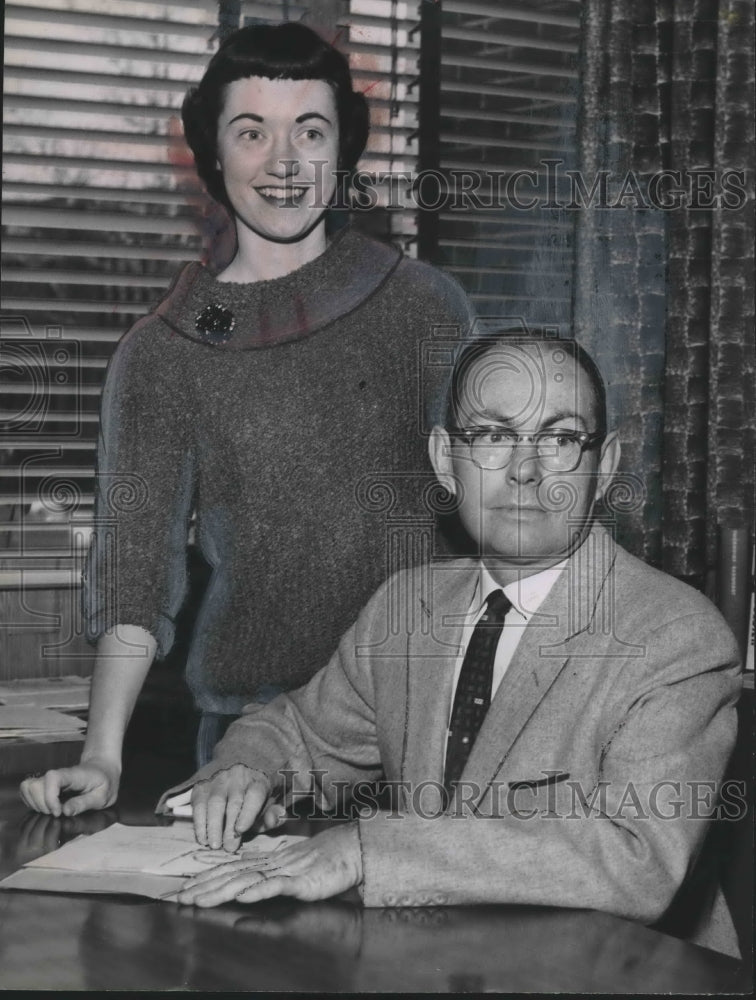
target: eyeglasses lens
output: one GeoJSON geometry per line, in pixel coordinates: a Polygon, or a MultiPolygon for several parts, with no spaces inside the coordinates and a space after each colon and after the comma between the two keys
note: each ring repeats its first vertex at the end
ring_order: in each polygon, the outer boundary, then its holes
{"type": "MultiPolygon", "coordinates": [[[[578,441],[561,437],[543,437],[537,441],[537,458],[544,470],[558,472],[571,471],[580,463],[581,447],[578,441]]],[[[514,451],[523,449],[523,444],[516,446],[515,441],[492,441],[487,434],[473,439],[471,446],[471,454],[474,461],[483,469],[492,470],[502,469],[511,462],[514,451]]],[[[531,453],[522,454],[522,460],[530,459],[531,453]]]]}

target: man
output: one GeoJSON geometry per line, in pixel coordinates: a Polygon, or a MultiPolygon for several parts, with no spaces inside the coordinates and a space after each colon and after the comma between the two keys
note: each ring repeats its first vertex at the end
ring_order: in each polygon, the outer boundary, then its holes
{"type": "MultiPolygon", "coordinates": [[[[438,480],[455,496],[462,524],[475,545],[477,558],[444,562],[395,575],[372,598],[328,665],[304,688],[252,710],[229,729],[212,762],[191,780],[194,823],[199,843],[235,851],[245,830],[272,828],[284,818],[279,793],[312,788],[332,805],[349,786],[371,807],[359,783],[384,775],[394,785],[396,809],[377,810],[254,863],[241,858],[188,882],[178,900],[206,907],[231,899],[249,902],[279,894],[317,900],[357,886],[367,906],[500,902],[593,908],[653,924],[668,910],[698,853],[734,741],[740,678],[735,641],[719,614],[701,594],[631,557],[599,522],[597,504],[607,493],[620,458],[617,433],[607,433],[604,384],[591,359],[575,342],[533,338],[481,340],[465,349],[456,366],[447,428],[434,427],[429,448],[438,480]]],[[[733,952],[734,930],[720,893],[694,933],[696,941],[733,952]]]]}

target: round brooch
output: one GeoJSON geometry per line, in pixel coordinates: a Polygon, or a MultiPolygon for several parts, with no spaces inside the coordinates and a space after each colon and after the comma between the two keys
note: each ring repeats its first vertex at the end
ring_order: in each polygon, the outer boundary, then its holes
{"type": "Polygon", "coordinates": [[[203,341],[212,344],[225,344],[231,338],[235,325],[235,317],[231,311],[217,302],[211,302],[202,310],[198,313],[195,319],[195,326],[203,341]]]}

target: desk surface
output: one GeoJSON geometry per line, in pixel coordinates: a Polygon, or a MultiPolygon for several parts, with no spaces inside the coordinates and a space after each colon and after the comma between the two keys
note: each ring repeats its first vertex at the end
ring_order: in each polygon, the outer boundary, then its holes
{"type": "MultiPolygon", "coordinates": [[[[740,963],[621,919],[597,912],[498,906],[367,910],[345,899],[312,904],[280,899],[245,907],[239,904],[203,911],[129,897],[68,895],[0,891],[0,983],[4,989],[159,989],[350,992],[466,992],[707,993],[748,992],[748,976],[740,963]]],[[[125,770],[124,792],[117,808],[66,821],[27,813],[16,792],[18,776],[0,778],[0,874],[4,875],[80,833],[94,832],[114,821],[143,824],[156,821],[151,812],[155,791],[177,776],[140,760],[125,770]]]]}

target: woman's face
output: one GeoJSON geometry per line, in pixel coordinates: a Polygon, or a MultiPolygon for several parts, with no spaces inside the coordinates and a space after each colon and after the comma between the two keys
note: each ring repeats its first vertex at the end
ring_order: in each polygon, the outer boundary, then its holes
{"type": "Polygon", "coordinates": [[[339,147],[338,118],[334,94],[329,84],[321,80],[297,80],[248,77],[228,84],[218,124],[217,139],[218,163],[237,221],[265,239],[283,243],[296,242],[309,233],[322,218],[335,190],[339,147]]]}

